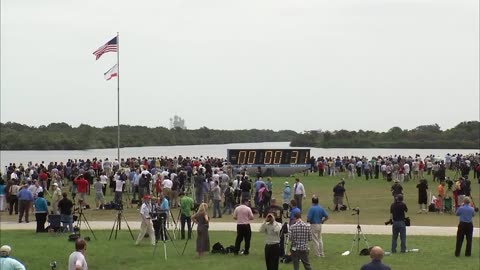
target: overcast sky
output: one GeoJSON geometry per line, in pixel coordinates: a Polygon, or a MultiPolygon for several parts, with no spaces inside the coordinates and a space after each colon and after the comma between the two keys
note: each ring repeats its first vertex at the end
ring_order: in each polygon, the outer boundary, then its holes
{"type": "Polygon", "coordinates": [[[164,0],[144,1],[93,0],[1,0],[1,122],[12,121],[35,126],[63,121],[75,127],[82,123],[99,127],[117,125],[117,80],[105,81],[103,74],[116,63],[116,53],[107,53],[96,62],[92,52],[120,32],[120,101],[121,124],[169,127],[169,119],[176,113],[184,119],[188,128],[196,129],[205,126],[212,129],[288,129],[299,131],[318,129],[329,130],[370,130],[385,131],[394,126],[411,129],[419,125],[438,123],[442,129],[450,128],[462,121],[479,120],[479,0],[344,0],[340,1],[298,0],[164,0]]]}

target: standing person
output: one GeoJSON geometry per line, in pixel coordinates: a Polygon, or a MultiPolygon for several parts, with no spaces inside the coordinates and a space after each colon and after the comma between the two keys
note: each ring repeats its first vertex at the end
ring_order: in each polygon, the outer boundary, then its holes
{"type": "Polygon", "coordinates": [[[404,195],[400,194],[396,196],[396,201],[392,204],[390,208],[391,218],[393,223],[392,228],[392,253],[397,253],[397,244],[398,236],[400,233],[401,247],[401,252],[404,253],[406,252],[406,231],[405,218],[405,214],[408,210],[407,206],[403,201],[403,196],[404,195]]]}
{"type": "Polygon", "coordinates": [[[251,208],[248,206],[249,202],[249,198],[242,198],[242,204],[235,208],[233,215],[233,217],[237,222],[237,234],[235,243],[235,247],[234,254],[238,255],[240,250],[241,242],[245,239],[245,247],[243,255],[247,255],[249,254],[251,235],[251,230],[250,221],[254,219],[254,217],[251,208]]]}
{"type": "Polygon", "coordinates": [[[103,190],[103,185],[100,178],[97,178],[97,180],[94,184],[95,196],[96,209],[103,209],[104,207],[105,202],[103,190]]]}
{"type": "Polygon", "coordinates": [[[291,189],[288,181],[287,180],[284,184],[283,195],[283,204],[287,204],[288,205],[291,199],[291,189]]]}
{"type": "Polygon", "coordinates": [[[440,180],[440,184],[437,189],[438,191],[438,198],[440,206],[439,208],[440,214],[442,214],[444,213],[444,209],[445,191],[445,180],[440,180]]]}
{"type": "Polygon", "coordinates": [[[312,241],[312,235],[310,226],[302,221],[300,212],[298,212],[294,215],[295,220],[294,224],[290,226],[289,231],[289,238],[291,242],[291,253],[293,264],[293,270],[299,270],[299,264],[301,259],[305,270],[312,270],[309,260],[308,241],[312,241]]]}
{"type": "Polygon", "coordinates": [[[30,192],[28,188],[28,184],[25,184],[18,194],[19,208],[19,223],[22,223],[22,219],[24,214],[25,214],[25,222],[29,224],[29,211],[32,205],[33,201],[34,201],[32,192],[30,192]]]}
{"type": "Polygon", "coordinates": [[[343,205],[343,200],[345,192],[344,183],[345,183],[343,179],[341,181],[337,183],[337,184],[333,189],[333,194],[334,192],[333,199],[334,207],[334,211],[340,211],[340,210],[343,205]]]}
{"type": "Polygon", "coordinates": [[[384,252],[382,248],[378,246],[375,246],[371,249],[370,254],[371,262],[362,266],[360,270],[392,270],[389,266],[382,263],[382,260],[384,256],[384,252]]]}
{"type": "Polygon", "coordinates": [[[139,244],[143,239],[146,233],[148,233],[150,239],[151,245],[155,245],[156,243],[155,238],[155,234],[153,228],[153,224],[151,218],[152,208],[150,200],[151,199],[150,195],[144,195],[143,199],[143,203],[140,209],[140,214],[142,219],[141,226],[139,234],[135,243],[135,245],[139,245],[139,244]]]}
{"type": "Polygon", "coordinates": [[[459,218],[459,223],[457,232],[457,236],[455,254],[456,257],[459,257],[460,255],[464,237],[466,238],[466,245],[465,256],[471,256],[472,243],[473,231],[473,217],[475,214],[474,208],[470,205],[471,201],[470,197],[465,197],[463,201],[463,205],[457,209],[456,214],[459,218]]]}
{"type": "Polygon", "coordinates": [[[24,265],[17,260],[13,258],[10,257],[11,253],[11,247],[7,245],[3,245],[0,249],[0,269],[5,270],[24,270],[26,269],[24,265]]]}
{"type": "Polygon", "coordinates": [[[9,180],[12,181],[12,184],[9,189],[9,199],[8,197],[9,205],[9,215],[12,215],[14,211],[15,215],[18,215],[19,205],[18,198],[18,194],[20,190],[20,187],[15,181],[9,180]]]}
{"type": "Polygon", "coordinates": [[[47,219],[48,211],[48,207],[47,202],[44,198],[43,192],[40,192],[37,198],[34,203],[35,209],[35,216],[37,224],[36,229],[37,233],[41,232],[45,232],[45,223],[47,219]]]}
{"type": "MultiPolygon", "coordinates": [[[[117,177],[115,180],[115,189],[114,202],[118,205],[122,205],[123,203],[123,196],[124,182],[121,177],[117,177]]],[[[117,173],[121,175],[121,173],[119,172],[117,173]]]]}
{"type": "Polygon", "coordinates": [[[5,181],[2,179],[0,179],[0,212],[6,211],[5,210],[6,200],[6,188],[5,181]]]}
{"type": "Polygon", "coordinates": [[[292,225],[295,223],[295,214],[297,213],[301,213],[301,210],[297,207],[296,200],[293,200],[293,198],[290,202],[290,217],[289,224],[292,225]]]}
{"type": "Polygon", "coordinates": [[[294,198],[297,204],[297,206],[301,211],[302,209],[302,199],[304,199],[306,198],[306,194],[305,189],[303,183],[301,183],[299,178],[296,178],[295,180],[296,182],[294,186],[294,198]]]}
{"type": "Polygon", "coordinates": [[[80,206],[84,206],[85,204],[86,195],[88,191],[89,187],[89,182],[85,179],[83,174],[80,174],[74,181],[77,187],[78,199],[80,206]]]}
{"type": "Polygon", "coordinates": [[[62,198],[62,191],[60,187],[59,188],[58,183],[53,183],[53,189],[54,189],[52,197],[52,211],[55,215],[59,214],[58,205],[59,202],[62,198]]]}
{"type": "Polygon", "coordinates": [[[87,262],[85,257],[85,253],[87,249],[87,245],[86,241],[82,238],[78,238],[75,242],[75,251],[70,254],[68,261],[68,270],[88,270],[88,267],[87,262]]]}
{"type": "Polygon", "coordinates": [[[181,240],[185,239],[185,224],[187,224],[188,232],[188,239],[191,239],[192,229],[191,218],[192,214],[192,210],[194,207],[194,202],[192,198],[186,195],[182,192],[181,191],[179,195],[180,199],[180,208],[181,214],[180,218],[181,226],[181,240]]]}
{"type": "Polygon", "coordinates": [[[281,223],[276,221],[273,213],[268,213],[265,221],[260,228],[260,232],[266,234],[264,251],[265,255],[265,261],[267,270],[278,270],[280,256],[281,252],[280,241],[280,234],[282,227],[281,223]]]}
{"type": "Polygon", "coordinates": [[[219,183],[217,180],[214,182],[214,186],[212,190],[213,196],[213,218],[220,218],[222,217],[222,213],[220,209],[221,195],[221,190],[220,188],[219,183]]]}
{"type": "Polygon", "coordinates": [[[168,200],[166,196],[162,193],[159,194],[158,202],[159,208],[160,228],[160,239],[163,241],[168,240],[168,235],[166,231],[166,227],[168,216],[170,209],[170,205],[168,200]]]}
{"type": "Polygon", "coordinates": [[[68,194],[65,192],[63,192],[62,195],[63,198],[59,201],[58,206],[58,207],[60,211],[60,219],[62,223],[65,230],[66,230],[68,225],[68,231],[72,233],[74,232],[73,229],[73,220],[72,213],[73,203],[72,201],[68,199],[68,194]]]}
{"type": "Polygon", "coordinates": [[[312,197],[312,206],[308,212],[307,221],[310,225],[312,237],[314,244],[314,248],[315,256],[320,257],[325,257],[323,246],[322,233],[321,235],[322,227],[323,223],[328,220],[328,214],[325,209],[318,204],[319,202],[317,197],[312,197]]]}
{"type": "Polygon", "coordinates": [[[209,226],[208,207],[208,203],[201,203],[196,214],[191,218],[197,225],[197,233],[196,250],[199,258],[206,252],[209,252],[210,248],[210,244],[208,230],[209,226]]]}
{"type": "Polygon", "coordinates": [[[427,213],[427,204],[428,198],[427,193],[428,187],[428,183],[426,179],[421,179],[419,183],[416,187],[417,187],[418,191],[418,200],[419,208],[418,213],[427,213]]]}
{"type": "Polygon", "coordinates": [[[399,180],[395,179],[394,182],[394,183],[391,187],[391,192],[394,199],[395,202],[397,196],[401,194],[403,194],[403,188],[401,184],[400,185],[399,180]]]}

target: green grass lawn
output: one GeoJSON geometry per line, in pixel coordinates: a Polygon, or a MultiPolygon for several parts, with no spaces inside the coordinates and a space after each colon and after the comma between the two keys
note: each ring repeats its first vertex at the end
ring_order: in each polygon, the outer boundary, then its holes
{"type": "MultiPolygon", "coordinates": [[[[351,208],[360,207],[361,211],[360,223],[365,224],[373,224],[382,225],[389,217],[389,207],[393,200],[391,195],[390,188],[393,183],[380,179],[375,179],[366,181],[364,177],[353,180],[347,179],[345,174],[343,173],[336,177],[320,177],[315,174],[310,174],[309,176],[297,175],[301,179],[305,186],[308,197],[304,204],[304,208],[309,208],[311,195],[315,194],[319,197],[321,205],[328,209],[327,207],[333,208],[332,195],[333,186],[344,176],[346,180],[347,195],[351,208]]],[[[422,214],[418,214],[416,181],[410,181],[403,184],[405,197],[405,202],[409,208],[409,215],[412,221],[412,226],[418,225],[431,226],[457,226],[458,222],[458,218],[454,215],[448,214],[441,215],[436,213],[422,214]]],[[[93,210],[91,209],[84,212],[89,221],[97,220],[112,221],[115,219],[116,211],[106,210],[93,210]]],[[[353,224],[357,222],[355,217],[352,217],[350,210],[339,213],[333,213],[327,223],[340,224],[353,224]]],[[[283,183],[288,180],[293,188],[294,177],[273,177],[274,189],[274,196],[282,204],[282,197],[283,183]]],[[[128,220],[139,220],[139,215],[136,206],[132,208],[125,208],[124,214],[128,220]]],[[[472,196],[476,203],[479,203],[479,183],[474,179],[472,182],[472,196]]],[[[438,183],[434,183],[431,176],[426,176],[431,193],[436,195],[438,183]]],[[[4,213],[0,213],[1,219],[5,221],[16,221],[17,218],[4,213]]],[[[229,222],[233,221],[232,216],[224,216],[220,219],[216,219],[213,221],[229,222]]],[[[93,192],[87,200],[91,206],[95,207],[94,196],[93,192]]],[[[474,222],[475,227],[479,226],[480,218],[478,214],[474,222]]],[[[107,201],[113,200],[110,189],[107,192],[107,201]]],[[[453,178],[455,175],[455,171],[448,171],[448,175],[453,178]]],[[[172,212],[175,218],[179,215],[175,208],[172,212]]],[[[264,221],[256,218],[255,222],[264,221]]],[[[212,215],[212,209],[210,208],[210,215],[212,215]]],[[[473,179],[473,173],[469,177],[473,179]]],[[[306,209],[302,212],[306,213],[306,209]]]]}
{"type": "MultiPolygon", "coordinates": [[[[154,256],[153,247],[148,244],[149,240],[145,239],[140,246],[135,246],[127,230],[119,231],[118,239],[107,241],[110,231],[95,231],[98,239],[88,242],[87,251],[87,259],[90,269],[114,270],[131,269],[187,269],[206,270],[225,269],[252,270],[265,269],[263,247],[263,235],[255,233],[252,238],[252,246],[249,256],[242,256],[209,254],[201,258],[196,258],[195,251],[195,239],[188,242],[184,256],[178,255],[172,243],[166,242],[168,258],[165,262],[163,242],[160,241],[154,256]]],[[[472,257],[461,257],[457,258],[453,255],[455,243],[454,237],[413,237],[407,237],[407,248],[419,248],[419,253],[396,254],[384,257],[384,262],[394,269],[421,269],[430,270],[448,269],[477,270],[480,266],[479,260],[478,241],[474,241],[472,257]]],[[[25,231],[2,231],[1,238],[1,244],[10,244],[13,249],[13,257],[17,258],[23,262],[29,270],[36,270],[49,269],[50,261],[57,261],[59,270],[66,269],[69,254],[74,250],[74,243],[67,241],[66,235],[60,234],[37,234],[25,231]]],[[[344,251],[350,250],[353,236],[349,235],[323,235],[326,258],[311,258],[313,269],[359,269],[361,265],[369,261],[369,257],[356,255],[344,256],[339,255],[344,251]]],[[[235,232],[210,232],[210,241],[212,245],[219,240],[224,246],[234,244],[235,232]]],[[[391,236],[365,235],[371,245],[380,245],[389,251],[391,236]]],[[[176,240],[175,244],[181,254],[185,241],[176,240]]],[[[281,264],[279,269],[292,269],[292,263],[285,265],[281,264]]],[[[91,233],[84,231],[83,237],[91,233]]],[[[364,245],[362,240],[360,250],[364,245]]],[[[137,236],[136,230],[133,236],[137,236]]]]}

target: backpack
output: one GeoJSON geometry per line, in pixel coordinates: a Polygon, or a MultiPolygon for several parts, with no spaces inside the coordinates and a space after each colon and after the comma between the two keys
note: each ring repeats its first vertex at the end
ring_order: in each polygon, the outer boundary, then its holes
{"type": "Polygon", "coordinates": [[[221,243],[219,242],[215,243],[212,247],[212,249],[211,253],[216,254],[225,254],[225,249],[221,243]]]}

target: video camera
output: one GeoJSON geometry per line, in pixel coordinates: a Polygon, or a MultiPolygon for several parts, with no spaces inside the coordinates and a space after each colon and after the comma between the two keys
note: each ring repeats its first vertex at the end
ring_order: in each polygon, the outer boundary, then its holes
{"type": "Polygon", "coordinates": [[[361,208],[357,207],[353,209],[352,208],[352,213],[353,211],[352,215],[359,215],[360,213],[360,209],[361,208]]]}

